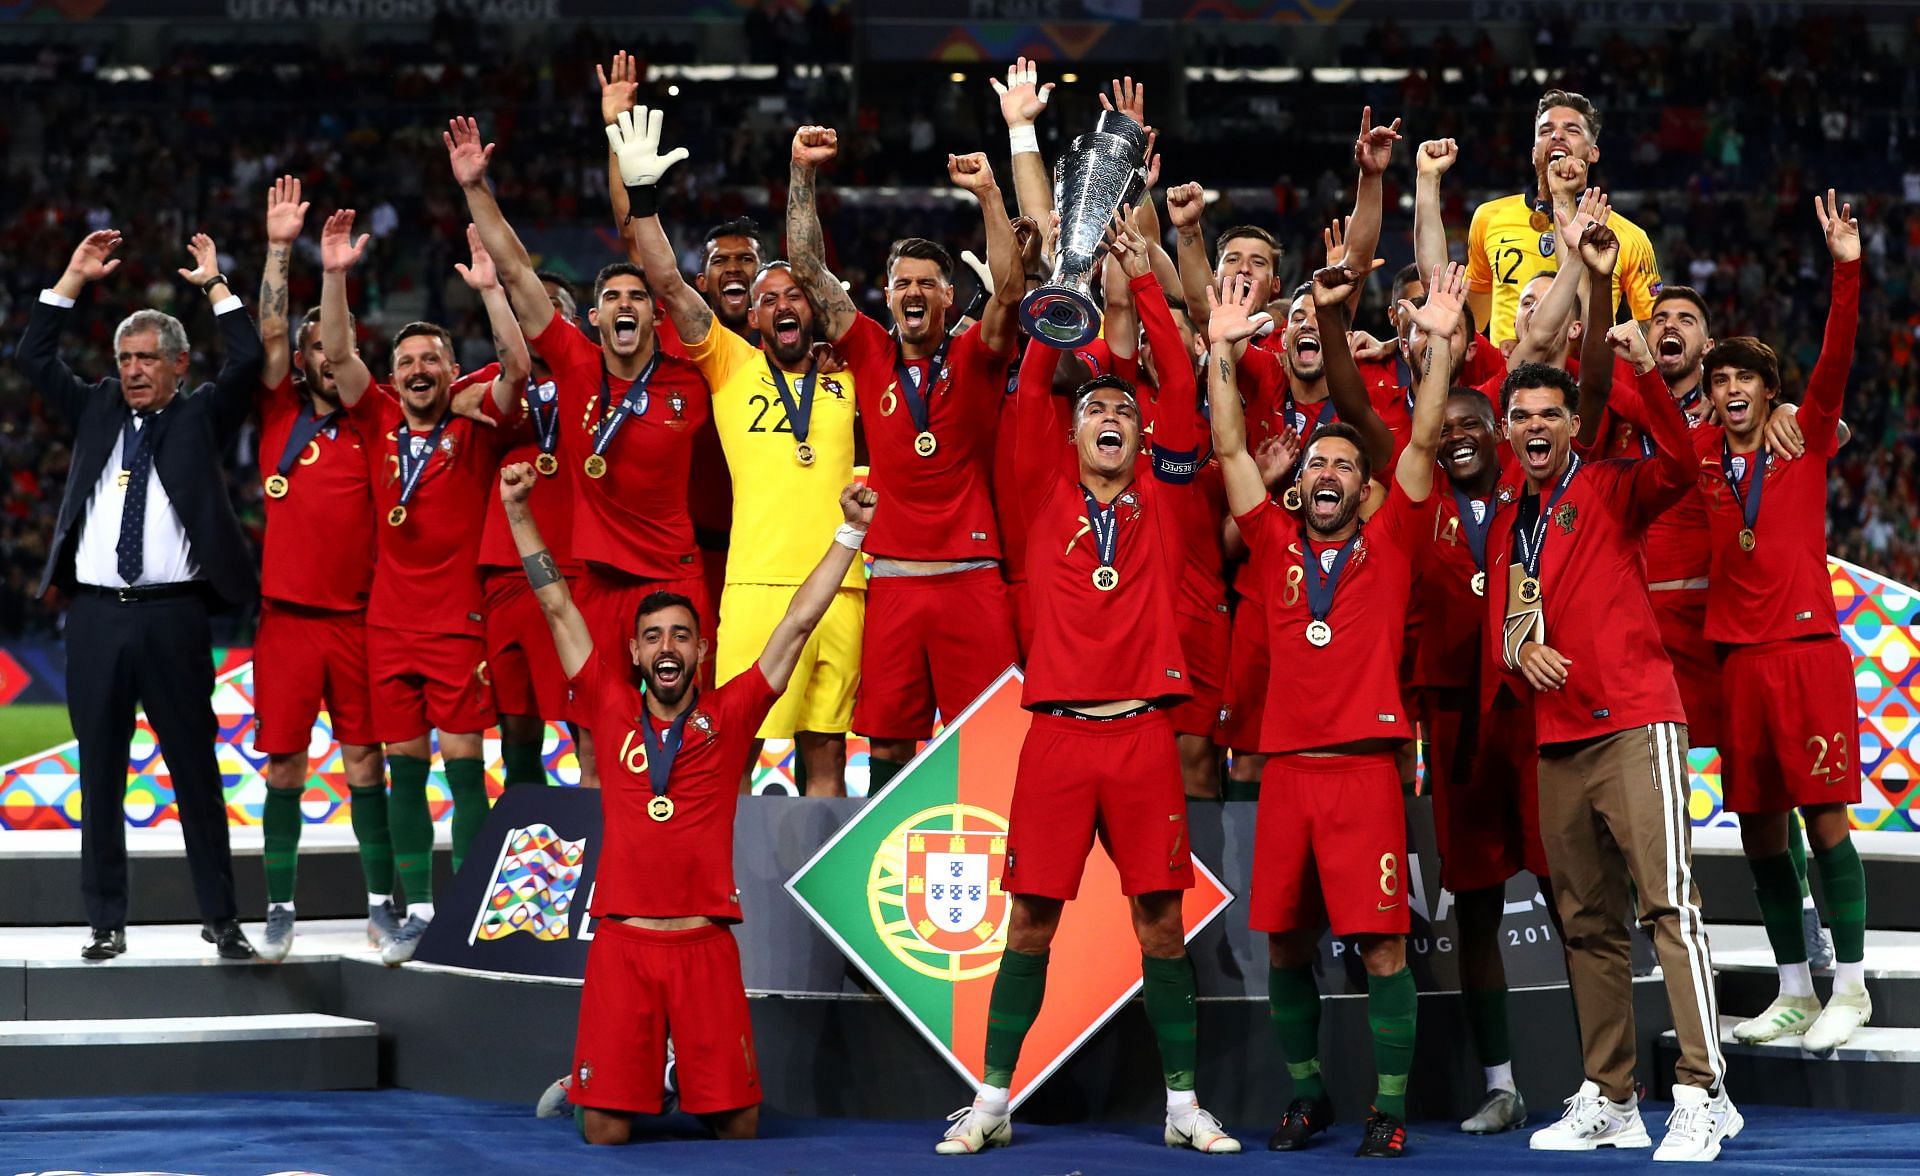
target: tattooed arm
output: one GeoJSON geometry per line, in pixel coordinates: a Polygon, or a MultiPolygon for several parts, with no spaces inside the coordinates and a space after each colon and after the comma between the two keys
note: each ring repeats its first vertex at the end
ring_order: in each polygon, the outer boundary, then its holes
{"type": "Polygon", "coordinates": [[[288,273],[291,248],[300,234],[309,205],[301,200],[301,180],[291,176],[281,176],[269,191],[266,219],[267,248],[259,299],[259,331],[266,356],[260,383],[269,388],[277,386],[290,370],[292,345],[288,320],[288,273]]]}
{"type": "Polygon", "coordinates": [[[824,240],[817,209],[815,182],[817,168],[837,155],[837,133],[828,127],[802,126],[793,139],[787,217],[789,260],[795,277],[822,317],[822,338],[838,341],[852,325],[857,312],[854,303],[835,275],[826,268],[824,240]]]}

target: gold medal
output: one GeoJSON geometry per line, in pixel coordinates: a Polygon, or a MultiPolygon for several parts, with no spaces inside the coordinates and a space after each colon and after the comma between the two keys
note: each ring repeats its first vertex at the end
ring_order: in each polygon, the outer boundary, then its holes
{"type": "Polygon", "coordinates": [[[406,505],[396,505],[389,513],[387,517],[388,524],[397,527],[404,523],[408,515],[408,511],[406,505]]]}
{"type": "Polygon", "coordinates": [[[1306,627],[1305,635],[1308,642],[1316,647],[1324,647],[1329,644],[1333,636],[1333,632],[1329,624],[1323,620],[1313,620],[1306,627]]]}
{"type": "Polygon", "coordinates": [[[1531,575],[1523,578],[1519,587],[1518,596],[1522,603],[1531,604],[1538,602],[1541,595],[1541,589],[1539,580],[1531,575]]]}
{"type": "Polygon", "coordinates": [[[1302,497],[1297,486],[1291,486],[1286,491],[1283,497],[1283,504],[1288,511],[1297,512],[1301,510],[1303,505],[1302,497]]]}
{"type": "Polygon", "coordinates": [[[603,477],[607,470],[607,463],[603,456],[596,454],[588,456],[584,464],[584,471],[589,478],[598,479],[603,477]]]}
{"type": "Polygon", "coordinates": [[[1118,585],[1120,581],[1119,573],[1113,566],[1103,565],[1095,570],[1092,575],[1092,584],[1099,590],[1103,592],[1113,591],[1118,585]]]}
{"type": "Polygon", "coordinates": [[[288,478],[281,474],[276,473],[266,479],[264,488],[267,496],[276,499],[284,498],[288,492],[290,484],[288,478]]]}
{"type": "Polygon", "coordinates": [[[1738,533],[1737,539],[1741,549],[1746,552],[1752,552],[1757,544],[1755,532],[1752,528],[1743,528],[1738,533]]]}
{"type": "Polygon", "coordinates": [[[559,466],[557,459],[552,453],[541,452],[535,460],[535,467],[542,476],[551,476],[557,473],[559,466]]]}
{"type": "Polygon", "coordinates": [[[671,819],[674,813],[675,805],[671,798],[660,794],[648,801],[646,810],[649,817],[656,822],[665,822],[671,819]]]}
{"type": "Polygon", "coordinates": [[[1476,571],[1470,579],[1470,584],[1473,594],[1478,597],[1485,597],[1487,577],[1485,571],[1476,571]]]}
{"type": "Polygon", "coordinates": [[[794,452],[796,461],[803,466],[811,466],[815,459],[814,448],[808,443],[803,441],[796,444],[794,452]]]}
{"type": "Polygon", "coordinates": [[[923,458],[931,457],[937,449],[937,439],[931,432],[923,430],[917,434],[914,440],[914,447],[917,454],[923,458]]]}

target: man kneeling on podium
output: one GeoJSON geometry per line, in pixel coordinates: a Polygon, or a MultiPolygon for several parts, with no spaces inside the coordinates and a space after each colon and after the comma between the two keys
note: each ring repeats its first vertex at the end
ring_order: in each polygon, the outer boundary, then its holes
{"type": "Polygon", "coordinates": [[[646,596],[637,606],[627,674],[594,657],[592,637],[526,505],[537,475],[525,462],[502,469],[501,496],[516,547],[553,636],[576,703],[599,737],[605,841],[590,915],[595,921],[567,1095],[589,1144],[627,1143],[633,1115],[661,1113],[669,1023],[672,1027],[682,1109],[699,1116],[723,1140],[756,1136],[760,1088],[737,946],[728,927],[742,918],[732,874],[734,816],[738,783],[753,753],[756,731],[788,683],[801,650],[822,618],[861,546],[878,498],[872,489],[853,483],[839,497],[845,520],[818,565],[799,588],[755,664],[703,698],[693,682],[708,645],[691,600],[665,591],[646,596]]]}

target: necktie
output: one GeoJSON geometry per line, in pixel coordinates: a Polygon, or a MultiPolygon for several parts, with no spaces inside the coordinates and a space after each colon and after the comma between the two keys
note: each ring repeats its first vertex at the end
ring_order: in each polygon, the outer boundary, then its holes
{"type": "Polygon", "coordinates": [[[129,585],[135,584],[144,570],[144,524],[147,501],[147,489],[152,462],[151,448],[147,432],[151,427],[148,413],[135,413],[141,423],[136,430],[131,420],[123,431],[122,450],[122,465],[127,477],[120,533],[116,549],[118,574],[129,585]]]}

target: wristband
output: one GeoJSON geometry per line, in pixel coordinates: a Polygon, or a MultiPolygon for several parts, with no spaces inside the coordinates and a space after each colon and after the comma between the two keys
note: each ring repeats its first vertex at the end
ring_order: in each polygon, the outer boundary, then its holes
{"type": "Polygon", "coordinates": [[[1033,153],[1038,154],[1040,150],[1035,129],[1032,125],[1009,127],[1009,137],[1011,154],[1016,156],[1023,153],[1033,153]]]}
{"type": "Polygon", "coordinates": [[[834,542],[855,552],[860,551],[866,534],[865,529],[856,527],[851,524],[843,523],[837,528],[833,538],[834,542]]]}
{"type": "Polygon", "coordinates": [[[644,218],[658,215],[658,194],[657,183],[627,184],[626,189],[629,200],[628,219],[644,218]]]}
{"type": "Polygon", "coordinates": [[[230,284],[227,276],[223,273],[217,273],[199,285],[204,294],[211,294],[211,290],[215,285],[230,284]]]}

